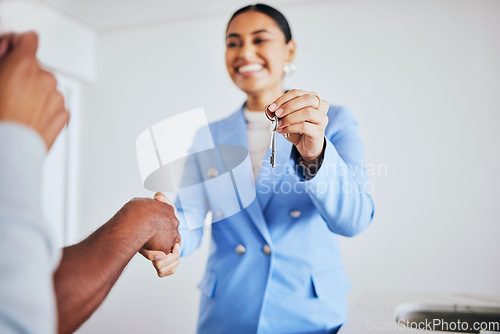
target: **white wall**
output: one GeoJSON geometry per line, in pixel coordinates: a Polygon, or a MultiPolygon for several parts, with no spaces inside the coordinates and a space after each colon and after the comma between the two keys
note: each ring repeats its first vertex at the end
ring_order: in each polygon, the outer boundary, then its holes
{"type": "Polygon", "coordinates": [[[80,99],[81,81],[91,82],[95,76],[96,34],[94,30],[68,17],[45,4],[31,1],[13,0],[2,0],[0,4],[0,33],[13,31],[18,32],[33,30],[37,32],[39,40],[37,56],[42,65],[56,74],[58,81],[58,88],[65,97],[66,107],[71,115],[71,121],[61,133],[45,158],[42,170],[42,207],[45,218],[57,227],[58,231],[56,242],[61,246],[75,241],[76,236],[78,197],[79,137],[80,124],[79,119],[81,103],[80,99]]]}
{"type": "MultiPolygon", "coordinates": [[[[297,71],[287,86],[316,91],[324,100],[351,107],[360,124],[368,165],[379,172],[372,177],[376,210],[373,225],[359,237],[342,240],[343,256],[355,290],[419,291],[500,295],[500,241],[500,221],[496,210],[500,183],[499,125],[500,121],[500,2],[494,0],[352,1],[309,2],[304,1],[281,7],[290,19],[298,46],[297,71]]],[[[245,100],[226,75],[223,57],[225,24],[233,8],[229,8],[226,15],[100,34],[98,44],[98,84],[89,87],[85,105],[82,166],[82,231],[89,231],[105,221],[130,197],[153,195],[142,188],[135,153],[135,139],[143,129],[170,115],[203,105],[210,119],[220,118],[234,111],[245,100]]],[[[207,249],[206,241],[201,250],[182,261],[178,271],[173,277],[158,280],[148,262],[140,257],[134,259],[102,307],[82,329],[82,333],[122,332],[127,333],[161,331],[176,333],[193,333],[199,300],[196,287],[204,268],[207,249]]]]}
{"type": "Polygon", "coordinates": [[[20,32],[28,30],[35,30],[39,36],[39,45],[37,56],[43,65],[50,69],[77,79],[91,82],[95,76],[96,32],[91,28],[83,24],[43,3],[26,0],[0,0],[0,28],[1,32],[13,31],[20,32]]]}

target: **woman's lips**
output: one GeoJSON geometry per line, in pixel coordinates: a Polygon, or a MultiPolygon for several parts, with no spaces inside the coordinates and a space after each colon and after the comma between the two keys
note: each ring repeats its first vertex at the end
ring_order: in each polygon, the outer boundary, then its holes
{"type": "Polygon", "coordinates": [[[249,74],[255,72],[257,72],[263,69],[263,66],[259,64],[246,64],[248,65],[244,65],[237,67],[237,73],[242,74],[249,74]]]}

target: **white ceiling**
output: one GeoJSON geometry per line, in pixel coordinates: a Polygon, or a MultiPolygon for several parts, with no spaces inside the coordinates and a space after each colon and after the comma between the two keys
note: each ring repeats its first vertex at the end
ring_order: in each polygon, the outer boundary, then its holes
{"type": "Polygon", "coordinates": [[[248,1],[250,0],[220,0],[214,1],[202,0],[89,0],[36,0],[47,4],[71,17],[100,31],[124,29],[140,25],[159,23],[165,23],[173,20],[177,21],[187,19],[200,18],[215,15],[229,15],[235,10],[243,6],[254,3],[261,2],[279,7],[285,3],[288,5],[307,2],[304,0],[300,1],[294,0],[248,1]]]}

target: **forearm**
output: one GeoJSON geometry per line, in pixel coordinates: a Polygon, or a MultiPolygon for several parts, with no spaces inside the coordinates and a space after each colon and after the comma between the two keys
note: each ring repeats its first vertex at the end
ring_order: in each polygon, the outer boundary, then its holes
{"type": "Polygon", "coordinates": [[[128,263],[141,247],[152,237],[154,230],[150,224],[139,224],[135,221],[123,219],[123,213],[119,212],[110,220],[85,240],[75,245],[64,248],[61,262],[54,275],[54,281],[58,312],[59,333],[72,333],[89,317],[102,302],[109,292],[128,263]]]}
{"type": "Polygon", "coordinates": [[[301,182],[309,196],[332,232],[346,236],[353,236],[361,232],[368,227],[372,219],[374,208],[372,200],[366,188],[366,173],[364,164],[361,159],[356,163],[348,166],[336,150],[331,142],[327,142],[327,146],[325,152],[325,159],[316,176],[308,181],[301,182]]]}

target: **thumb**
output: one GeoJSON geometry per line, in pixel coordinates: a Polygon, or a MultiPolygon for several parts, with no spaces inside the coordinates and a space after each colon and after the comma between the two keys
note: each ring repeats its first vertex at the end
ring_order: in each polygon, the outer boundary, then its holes
{"type": "Polygon", "coordinates": [[[176,243],[173,248],[172,251],[172,253],[177,254],[175,255],[180,256],[180,244],[178,243],[176,243]]]}
{"type": "Polygon", "coordinates": [[[20,34],[13,35],[12,41],[12,45],[13,53],[25,52],[31,55],[35,56],[38,48],[38,35],[34,31],[31,31],[20,34]]]}
{"type": "Polygon", "coordinates": [[[158,201],[165,203],[169,202],[168,201],[166,196],[162,193],[161,192],[157,192],[157,194],[156,192],[153,198],[158,201]]]}

